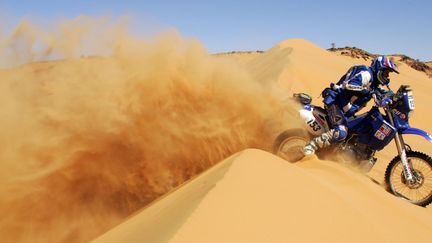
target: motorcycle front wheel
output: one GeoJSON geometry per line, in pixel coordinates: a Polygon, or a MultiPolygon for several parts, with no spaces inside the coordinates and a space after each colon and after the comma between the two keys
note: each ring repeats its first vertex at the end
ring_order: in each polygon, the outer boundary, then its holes
{"type": "Polygon", "coordinates": [[[273,153],[282,158],[290,162],[296,162],[300,160],[304,157],[303,151],[303,147],[309,142],[310,138],[308,133],[302,129],[289,129],[280,134],[275,140],[273,144],[273,153]]]}
{"type": "Polygon", "coordinates": [[[415,183],[410,183],[405,179],[403,166],[400,157],[396,156],[387,167],[385,174],[385,179],[387,188],[392,194],[405,199],[416,205],[422,206],[426,206],[432,202],[432,158],[423,153],[414,151],[408,151],[406,155],[409,161],[411,162],[415,179],[415,183]]]}

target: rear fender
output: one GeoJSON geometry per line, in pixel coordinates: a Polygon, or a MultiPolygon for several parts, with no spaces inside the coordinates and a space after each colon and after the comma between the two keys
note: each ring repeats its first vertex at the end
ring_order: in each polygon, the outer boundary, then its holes
{"type": "Polygon", "coordinates": [[[432,142],[432,136],[426,132],[420,129],[416,128],[409,127],[411,128],[406,129],[401,132],[401,134],[412,134],[421,136],[430,142],[432,142]]]}

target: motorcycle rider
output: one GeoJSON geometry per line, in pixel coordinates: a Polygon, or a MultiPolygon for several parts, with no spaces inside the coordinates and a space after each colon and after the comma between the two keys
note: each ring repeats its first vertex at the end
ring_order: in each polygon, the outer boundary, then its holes
{"type": "MultiPolygon", "coordinates": [[[[348,132],[347,119],[352,116],[362,108],[366,106],[367,102],[372,98],[374,91],[384,91],[378,86],[383,85],[388,86],[390,81],[389,76],[389,72],[394,72],[399,73],[395,64],[386,56],[379,56],[374,58],[370,66],[358,65],[351,67],[341,78],[336,84],[331,83],[329,88],[324,89],[322,93],[324,105],[328,113],[331,127],[331,129],[317,137],[313,138],[309,143],[304,146],[303,151],[305,156],[313,154],[318,150],[326,147],[332,144],[336,144],[343,141],[347,136],[348,132]]],[[[389,102],[387,100],[383,102],[389,102]]]]}

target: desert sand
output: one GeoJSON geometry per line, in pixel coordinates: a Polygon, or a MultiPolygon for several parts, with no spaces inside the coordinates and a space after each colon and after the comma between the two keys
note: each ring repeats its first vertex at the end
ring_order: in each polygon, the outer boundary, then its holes
{"type": "MultiPolygon", "coordinates": [[[[392,144],[378,154],[379,161],[369,174],[363,174],[350,166],[331,161],[308,158],[294,164],[289,163],[267,152],[253,149],[244,150],[221,162],[196,178],[189,181],[100,237],[94,242],[404,242],[408,241],[427,242],[432,241],[432,212],[430,207],[424,208],[412,205],[386,192],[383,185],[384,171],[390,159],[396,155],[394,145],[392,144]]],[[[316,97],[329,81],[336,80],[352,64],[370,64],[366,61],[337,55],[329,52],[305,40],[295,39],[282,42],[260,56],[245,62],[250,68],[267,67],[257,77],[263,79],[274,79],[281,91],[281,96],[295,92],[306,92],[316,97]]],[[[411,126],[427,129],[431,121],[427,104],[431,101],[427,91],[431,88],[430,79],[423,73],[414,70],[402,63],[398,63],[401,74],[392,76],[392,87],[397,87],[402,83],[411,85],[415,93],[416,109],[411,126]]],[[[409,141],[416,149],[428,153],[432,152],[432,145],[418,137],[412,137],[409,141]]],[[[321,99],[315,99],[318,105],[321,99]]],[[[238,58],[243,62],[245,57],[238,58]]]]}
{"type": "Polygon", "coordinates": [[[186,184],[102,236],[93,242],[315,242],[400,242],[412,240],[415,234],[415,242],[429,242],[432,223],[429,211],[396,199],[366,177],[331,161],[323,161],[315,159],[300,162],[301,165],[290,164],[268,153],[258,150],[246,150],[222,162],[202,175],[186,184]]]}
{"type": "MultiPolygon", "coordinates": [[[[61,33],[46,39],[48,48],[42,53],[24,53],[28,26],[22,26],[15,33],[22,49],[2,52],[10,55],[0,63],[13,62],[14,51],[20,51],[18,63],[24,60],[35,62],[1,69],[0,122],[1,145],[0,152],[0,239],[7,242],[167,242],[432,242],[432,209],[415,206],[386,192],[383,185],[384,171],[388,163],[397,153],[393,144],[377,154],[378,162],[369,174],[363,174],[349,164],[310,158],[291,164],[271,154],[271,145],[276,135],[287,128],[299,126],[295,106],[286,101],[295,92],[306,92],[313,96],[315,104],[320,104],[319,94],[329,83],[336,81],[353,64],[369,64],[369,60],[357,59],[330,52],[306,40],[290,39],[280,42],[263,53],[210,55],[197,40],[184,40],[176,33],[169,33],[149,41],[131,39],[115,30],[114,49],[109,57],[81,57],[72,36],[67,41],[61,33]],[[66,54],[63,60],[39,62],[32,58],[53,54],[66,54]]],[[[399,62],[400,75],[391,75],[394,90],[401,84],[410,84],[413,89],[416,106],[410,125],[431,132],[432,117],[429,112],[431,80],[427,75],[399,62]]],[[[405,139],[416,150],[432,155],[432,144],[417,135],[405,139]]],[[[68,34],[78,33],[71,24],[68,34]]],[[[37,38],[37,32],[31,32],[30,38],[37,38]]],[[[13,38],[1,44],[13,43],[13,38]]]]}

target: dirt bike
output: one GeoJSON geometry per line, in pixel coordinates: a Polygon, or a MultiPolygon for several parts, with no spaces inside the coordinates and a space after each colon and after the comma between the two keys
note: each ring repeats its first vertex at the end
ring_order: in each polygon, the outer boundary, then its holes
{"type": "MultiPolygon", "coordinates": [[[[355,161],[366,161],[366,171],[370,170],[376,161],[374,156],[375,152],[381,150],[394,140],[399,154],[393,158],[388,165],[385,172],[385,181],[387,190],[396,196],[403,198],[416,205],[425,206],[432,202],[432,159],[427,154],[413,150],[408,144],[404,142],[403,135],[411,134],[420,136],[432,143],[432,136],[420,129],[410,127],[409,118],[414,109],[414,99],[410,87],[406,85],[401,85],[397,92],[377,93],[372,94],[375,104],[369,111],[361,115],[348,118],[348,136],[342,143],[336,144],[327,149],[317,151],[317,156],[319,157],[329,153],[348,154],[353,157],[355,161]],[[385,114],[381,113],[379,108],[383,108],[385,114]]],[[[289,129],[278,135],[273,145],[273,152],[280,157],[291,162],[295,162],[303,158],[303,147],[312,138],[329,130],[329,118],[325,109],[311,104],[312,98],[304,93],[297,93],[292,96],[300,105],[299,115],[304,122],[305,128],[299,128],[289,129]]]]}

